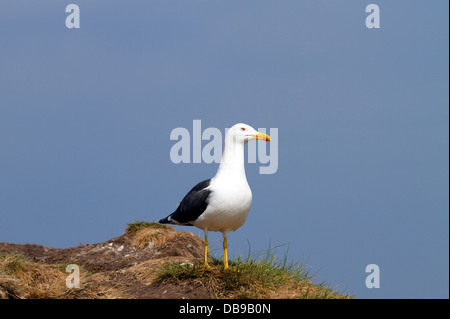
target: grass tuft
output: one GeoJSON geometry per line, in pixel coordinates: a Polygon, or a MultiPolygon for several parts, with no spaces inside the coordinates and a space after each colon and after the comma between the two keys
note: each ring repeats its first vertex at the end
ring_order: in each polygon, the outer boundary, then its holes
{"type": "Polygon", "coordinates": [[[172,227],[168,225],[161,224],[154,222],[141,221],[137,221],[132,223],[127,224],[127,226],[126,233],[132,236],[136,234],[139,231],[146,228],[150,227],[154,228],[167,229],[171,229],[172,227]]]}
{"type": "Polygon", "coordinates": [[[272,248],[264,252],[249,255],[245,258],[239,257],[229,262],[230,270],[223,269],[223,259],[211,256],[209,263],[211,267],[206,270],[202,264],[181,264],[172,262],[164,264],[157,272],[157,282],[189,283],[206,287],[210,292],[213,298],[230,298],[234,299],[249,298],[290,298],[313,299],[350,298],[352,297],[338,292],[324,283],[318,284],[313,283],[313,276],[308,271],[307,264],[289,263],[286,255],[280,261],[275,254],[277,248],[272,248]]]}

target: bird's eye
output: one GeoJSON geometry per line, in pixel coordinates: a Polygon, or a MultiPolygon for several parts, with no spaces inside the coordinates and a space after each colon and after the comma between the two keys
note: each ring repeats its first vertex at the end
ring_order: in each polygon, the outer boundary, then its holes
{"type": "Polygon", "coordinates": [[[241,131],[245,131],[246,129],[242,127],[241,130],[241,131]]]}

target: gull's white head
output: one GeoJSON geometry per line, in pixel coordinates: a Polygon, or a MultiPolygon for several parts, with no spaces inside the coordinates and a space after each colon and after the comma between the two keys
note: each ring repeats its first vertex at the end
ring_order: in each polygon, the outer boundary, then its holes
{"type": "Polygon", "coordinates": [[[244,144],[252,140],[259,140],[270,141],[270,137],[267,134],[256,131],[253,127],[243,123],[238,123],[231,127],[228,131],[226,136],[226,140],[232,141],[235,143],[240,143],[244,144]]]}

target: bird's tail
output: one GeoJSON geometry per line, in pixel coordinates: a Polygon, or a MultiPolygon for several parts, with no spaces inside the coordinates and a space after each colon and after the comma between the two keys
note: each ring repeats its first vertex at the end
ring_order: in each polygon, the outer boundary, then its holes
{"type": "Polygon", "coordinates": [[[160,222],[157,223],[164,224],[180,225],[187,226],[192,226],[194,225],[189,222],[187,223],[181,223],[171,218],[171,215],[170,215],[166,217],[158,221],[160,222]]]}
{"type": "Polygon", "coordinates": [[[163,224],[174,224],[172,220],[170,219],[170,215],[160,220],[159,221],[158,223],[163,224]]]}

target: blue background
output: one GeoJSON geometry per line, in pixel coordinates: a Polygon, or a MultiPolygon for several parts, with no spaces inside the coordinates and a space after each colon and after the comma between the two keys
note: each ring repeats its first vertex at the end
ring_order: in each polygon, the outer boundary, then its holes
{"type": "MultiPolygon", "coordinates": [[[[177,127],[185,127],[192,133],[193,119],[201,119],[203,128],[216,127],[222,130],[240,121],[258,128],[279,128],[279,169],[274,175],[259,175],[259,163],[246,165],[247,177],[253,192],[253,206],[246,224],[229,236],[229,253],[233,257],[279,245],[278,254],[294,261],[309,261],[311,272],[318,271],[317,278],[361,298],[449,298],[449,147],[448,1],[376,1],[380,9],[381,29],[367,29],[365,24],[367,3],[363,1],[113,1],[74,1],[81,9],[81,29],[68,29],[65,25],[67,1],[4,1],[0,2],[0,241],[63,247],[99,242],[122,234],[127,223],[139,220],[156,221],[172,212],[188,190],[199,181],[214,176],[218,164],[172,164],[170,132],[177,127]],[[365,266],[374,263],[381,267],[380,289],[365,288],[365,266]]],[[[221,233],[210,233],[216,254],[221,255],[221,233]]],[[[177,227],[201,235],[200,229],[177,227]]]]}

